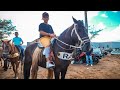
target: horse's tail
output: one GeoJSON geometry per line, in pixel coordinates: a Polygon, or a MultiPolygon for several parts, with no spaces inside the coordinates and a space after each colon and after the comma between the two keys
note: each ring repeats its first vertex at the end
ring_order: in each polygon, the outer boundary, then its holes
{"type": "Polygon", "coordinates": [[[29,79],[30,75],[30,71],[32,63],[32,59],[31,55],[27,55],[30,53],[27,53],[27,50],[25,50],[25,54],[24,63],[23,74],[24,72],[24,79],[29,79]]]}

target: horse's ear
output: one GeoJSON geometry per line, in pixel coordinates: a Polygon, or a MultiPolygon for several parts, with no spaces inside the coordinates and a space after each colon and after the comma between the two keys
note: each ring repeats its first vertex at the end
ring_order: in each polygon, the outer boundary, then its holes
{"type": "Polygon", "coordinates": [[[78,23],[78,22],[72,15],[72,18],[74,22],[74,23],[78,23]]]}
{"type": "Polygon", "coordinates": [[[9,44],[11,40],[9,40],[8,42],[9,44]]]}
{"type": "Polygon", "coordinates": [[[5,42],[3,40],[0,41],[5,42]]]}

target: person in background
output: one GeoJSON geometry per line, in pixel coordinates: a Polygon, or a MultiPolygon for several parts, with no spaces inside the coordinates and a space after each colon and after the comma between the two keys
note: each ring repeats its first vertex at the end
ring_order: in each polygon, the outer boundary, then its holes
{"type": "Polygon", "coordinates": [[[12,41],[13,44],[21,50],[22,59],[24,56],[24,48],[22,47],[23,41],[21,37],[18,37],[19,33],[18,35],[18,32],[15,32],[15,36],[12,41]]]}
{"type": "Polygon", "coordinates": [[[92,57],[93,49],[91,46],[89,49],[90,50],[86,52],[86,66],[88,66],[90,64],[92,67],[93,65],[93,61],[92,57]],[[90,63],[89,62],[90,60],[90,63]]]}

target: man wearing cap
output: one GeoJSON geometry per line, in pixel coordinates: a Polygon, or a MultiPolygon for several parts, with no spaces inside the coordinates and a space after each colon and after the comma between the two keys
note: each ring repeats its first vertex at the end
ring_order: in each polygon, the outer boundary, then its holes
{"type": "MultiPolygon", "coordinates": [[[[49,15],[47,12],[44,12],[42,15],[42,20],[44,21],[42,24],[41,22],[39,26],[40,38],[46,36],[48,36],[52,38],[56,36],[54,33],[52,26],[49,24],[48,25],[49,15]]],[[[52,64],[49,57],[50,55],[50,46],[47,47],[46,46],[43,52],[43,55],[45,55],[47,63],[46,61],[46,68],[50,68],[55,66],[53,62],[52,64]]]]}

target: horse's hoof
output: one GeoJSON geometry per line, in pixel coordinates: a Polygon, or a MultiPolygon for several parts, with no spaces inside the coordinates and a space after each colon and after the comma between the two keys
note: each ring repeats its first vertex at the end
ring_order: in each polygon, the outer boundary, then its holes
{"type": "Polygon", "coordinates": [[[16,79],[19,79],[17,76],[16,79]]]}

